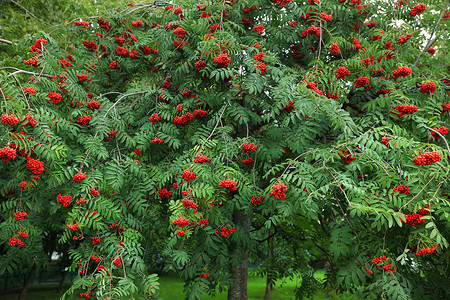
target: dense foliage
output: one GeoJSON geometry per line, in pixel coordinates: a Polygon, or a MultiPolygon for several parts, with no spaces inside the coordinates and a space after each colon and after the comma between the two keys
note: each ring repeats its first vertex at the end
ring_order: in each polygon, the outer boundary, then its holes
{"type": "Polygon", "coordinates": [[[95,17],[78,19],[50,33],[40,32],[13,45],[11,65],[0,68],[1,101],[0,162],[1,251],[0,273],[28,265],[48,263],[51,251],[70,253],[70,270],[79,273],[67,295],[108,299],[156,296],[162,259],[186,281],[186,297],[193,299],[227,289],[230,299],[246,299],[246,279],[248,262],[261,263],[260,273],[268,276],[268,287],[276,278],[296,275],[304,279],[295,296],[301,298],[318,289],[359,291],[367,298],[424,299],[449,298],[447,277],[449,225],[449,147],[446,138],[450,107],[450,66],[448,60],[449,2],[427,1],[423,3],[342,1],[224,0],[180,6],[159,1],[143,4],[132,3],[95,17]],[[326,260],[326,282],[321,286],[310,276],[313,264],[326,260]]]}

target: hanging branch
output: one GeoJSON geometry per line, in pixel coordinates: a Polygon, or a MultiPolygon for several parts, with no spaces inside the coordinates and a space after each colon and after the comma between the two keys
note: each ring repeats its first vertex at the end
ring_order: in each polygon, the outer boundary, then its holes
{"type": "Polygon", "coordinates": [[[47,25],[52,26],[52,25],[39,18],[29,11],[24,7],[15,1],[13,0],[11,0],[11,2],[23,9],[23,10],[34,18],[40,21],[41,22],[45,23],[47,25]]]}
{"type": "Polygon", "coordinates": [[[415,61],[413,65],[416,66],[421,57],[436,41],[438,37],[438,36],[432,39],[433,36],[436,31],[437,28],[442,20],[445,13],[446,9],[450,2],[450,0],[447,0],[443,8],[438,21],[433,29],[429,39],[426,45],[422,51],[418,56],[415,61]]]}

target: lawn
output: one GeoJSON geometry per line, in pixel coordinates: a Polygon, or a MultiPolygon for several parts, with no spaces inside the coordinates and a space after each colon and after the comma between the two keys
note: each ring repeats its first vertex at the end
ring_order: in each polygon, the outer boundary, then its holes
{"type": "MultiPolygon", "coordinates": [[[[160,293],[158,297],[152,299],[163,300],[179,300],[184,299],[183,290],[183,282],[179,279],[175,273],[170,273],[160,278],[160,293]]],[[[27,295],[26,300],[56,300],[60,298],[61,294],[56,294],[57,285],[43,285],[41,286],[32,287],[27,295]]],[[[280,282],[276,284],[274,289],[271,293],[271,300],[294,300],[294,291],[296,284],[295,280],[286,280],[281,287],[279,286],[280,282]]],[[[248,283],[248,292],[249,300],[259,300],[264,298],[266,280],[265,278],[250,276],[249,274],[248,283]]],[[[313,296],[313,300],[337,299],[354,300],[361,299],[356,295],[345,294],[337,296],[334,292],[331,298],[324,295],[324,293],[320,292],[313,296]]],[[[223,300],[227,299],[227,295],[225,291],[224,293],[219,293],[214,297],[206,295],[202,297],[202,300],[208,300],[212,299],[217,300],[223,300]]],[[[0,300],[16,300],[18,296],[18,293],[3,294],[0,293],[0,300]]],[[[323,279],[324,275],[324,270],[320,270],[315,273],[315,277],[319,280],[323,279]]],[[[79,299],[79,297],[74,297],[74,299],[79,299]]],[[[68,288],[69,284],[64,287],[68,288]]]]}

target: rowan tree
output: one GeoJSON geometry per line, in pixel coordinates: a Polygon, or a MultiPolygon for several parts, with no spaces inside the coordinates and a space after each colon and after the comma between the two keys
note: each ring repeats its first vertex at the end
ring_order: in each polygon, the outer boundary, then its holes
{"type": "Polygon", "coordinates": [[[247,271],[249,259],[265,257],[269,288],[277,273],[283,276],[299,275],[304,278],[296,293],[298,299],[318,288],[310,275],[310,262],[320,255],[327,260],[324,289],[359,291],[366,298],[410,299],[448,297],[445,268],[448,262],[448,146],[449,90],[448,37],[449,2],[431,1],[419,3],[371,1],[310,0],[306,1],[232,0],[180,5],[158,1],[124,6],[99,16],[78,19],[50,34],[41,32],[15,45],[21,68],[1,68],[2,122],[0,153],[2,221],[0,239],[5,245],[0,272],[20,267],[20,260],[39,262],[38,254],[48,223],[59,229],[59,242],[68,246],[72,264],[68,269],[79,273],[67,294],[110,299],[157,296],[156,266],[145,266],[153,255],[160,253],[185,281],[186,298],[197,299],[203,294],[227,290],[229,299],[247,299],[247,271]],[[289,258],[282,267],[272,263],[281,257],[289,258]]]}

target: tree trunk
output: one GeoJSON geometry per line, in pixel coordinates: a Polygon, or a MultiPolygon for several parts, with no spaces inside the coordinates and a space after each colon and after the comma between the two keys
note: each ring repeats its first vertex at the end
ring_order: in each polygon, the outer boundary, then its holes
{"type": "Polygon", "coordinates": [[[30,273],[24,284],[23,288],[18,298],[18,300],[24,300],[27,292],[33,279],[35,273],[37,269],[37,267],[36,263],[34,263],[30,273]]]}
{"type": "Polygon", "coordinates": [[[270,293],[272,289],[272,284],[273,280],[272,276],[273,260],[273,237],[274,236],[270,237],[272,233],[270,228],[268,234],[269,234],[268,245],[268,257],[267,262],[268,260],[267,272],[266,285],[266,289],[265,293],[264,300],[270,300],[270,293]]]}
{"type": "Polygon", "coordinates": [[[62,292],[62,289],[66,278],[69,272],[70,271],[64,271],[64,272],[60,281],[57,291],[58,294],[62,292]]]}
{"type": "MultiPolygon", "coordinates": [[[[228,300],[248,300],[247,289],[247,283],[248,261],[248,251],[245,247],[241,241],[236,246],[234,251],[232,257],[239,261],[237,264],[230,263],[230,271],[233,281],[228,290],[228,300]]],[[[245,210],[235,210],[233,213],[233,220],[236,226],[237,225],[244,235],[249,236],[250,221],[245,215],[245,210]]]]}

